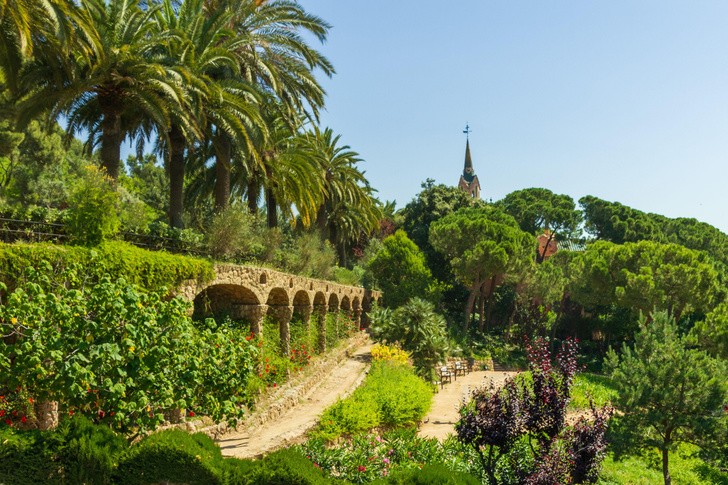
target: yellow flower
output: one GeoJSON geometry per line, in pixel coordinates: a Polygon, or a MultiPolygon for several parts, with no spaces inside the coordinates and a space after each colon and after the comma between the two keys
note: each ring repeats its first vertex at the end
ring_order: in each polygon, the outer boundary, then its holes
{"type": "Polygon", "coordinates": [[[139,309],[143,309],[143,306],[141,302],[137,302],[137,306],[139,309]]]}
{"type": "Polygon", "coordinates": [[[16,317],[12,317],[11,319],[11,323],[14,325],[16,325],[18,321],[16,317]]]}
{"type": "Polygon", "coordinates": [[[130,346],[128,349],[130,353],[133,353],[135,349],[135,347],[134,346],[130,346]]]}

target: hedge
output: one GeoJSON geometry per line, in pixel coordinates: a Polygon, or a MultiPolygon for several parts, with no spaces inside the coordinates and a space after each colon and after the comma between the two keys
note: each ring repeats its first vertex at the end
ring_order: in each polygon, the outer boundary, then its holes
{"type": "Polygon", "coordinates": [[[49,262],[55,274],[72,265],[80,265],[92,282],[97,281],[103,274],[108,274],[115,279],[123,276],[126,281],[148,290],[158,290],[162,287],[173,289],[185,280],[211,281],[214,277],[214,266],[210,261],[181,255],[175,255],[161,251],[151,251],[142,249],[121,241],[110,241],[93,248],[45,243],[16,243],[12,244],[0,243],[0,280],[12,289],[18,279],[29,266],[38,267],[45,262],[49,262]]]}

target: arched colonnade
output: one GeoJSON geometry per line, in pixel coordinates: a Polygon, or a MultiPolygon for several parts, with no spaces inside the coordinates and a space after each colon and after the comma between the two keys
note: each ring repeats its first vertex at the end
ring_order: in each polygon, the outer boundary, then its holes
{"type": "Polygon", "coordinates": [[[194,313],[196,317],[225,316],[249,322],[253,333],[262,336],[264,319],[267,315],[279,323],[282,350],[287,354],[290,349],[290,323],[292,319],[300,320],[307,329],[313,319],[318,328],[318,351],[325,351],[326,313],[342,311],[348,314],[360,328],[366,328],[368,324],[367,311],[382,297],[380,292],[321,280],[288,274],[266,268],[232,265],[215,265],[216,278],[212,281],[204,283],[189,281],[178,289],[177,294],[194,303],[194,313]]]}

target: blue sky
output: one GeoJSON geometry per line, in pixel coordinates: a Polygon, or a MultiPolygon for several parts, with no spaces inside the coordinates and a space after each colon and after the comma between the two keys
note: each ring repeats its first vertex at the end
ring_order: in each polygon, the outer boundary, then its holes
{"type": "Polygon", "coordinates": [[[728,1],[574,1],[395,0],[299,0],[303,7],[334,25],[322,52],[333,62],[338,74],[323,82],[329,96],[322,123],[342,135],[342,141],[361,154],[367,176],[383,200],[396,200],[400,208],[415,196],[426,178],[455,186],[463,166],[466,121],[471,125],[471,151],[484,198],[496,200],[516,189],[541,186],[577,198],[588,194],[672,217],[693,217],[728,231],[728,1]]]}

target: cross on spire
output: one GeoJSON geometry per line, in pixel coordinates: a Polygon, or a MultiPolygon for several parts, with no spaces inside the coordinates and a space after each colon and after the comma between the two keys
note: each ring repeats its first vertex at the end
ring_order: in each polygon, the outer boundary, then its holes
{"type": "Polygon", "coordinates": [[[463,133],[466,134],[466,139],[469,140],[469,134],[472,130],[470,128],[468,123],[466,121],[466,126],[464,131],[463,129],[463,133]]]}

